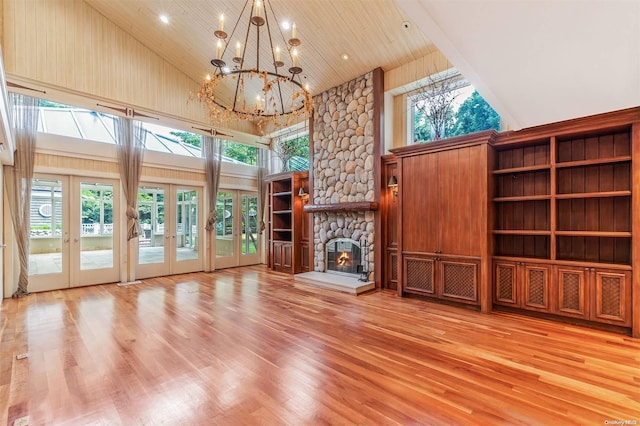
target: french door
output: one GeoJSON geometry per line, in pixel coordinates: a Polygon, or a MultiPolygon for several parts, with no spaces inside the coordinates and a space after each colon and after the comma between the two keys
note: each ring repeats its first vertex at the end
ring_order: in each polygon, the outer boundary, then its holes
{"type": "Polygon", "coordinates": [[[258,200],[257,193],[253,192],[229,190],[218,192],[216,209],[217,215],[215,250],[216,254],[215,263],[216,269],[256,264],[260,262],[260,236],[258,232],[259,221],[258,214],[258,200]]]}
{"type": "Polygon", "coordinates": [[[136,278],[143,278],[199,271],[203,270],[204,262],[203,248],[204,226],[202,218],[202,188],[170,184],[163,185],[149,184],[144,184],[139,187],[138,198],[138,210],[141,229],[138,241],[136,278]]]}
{"type": "Polygon", "coordinates": [[[32,182],[31,201],[29,263],[29,290],[34,291],[44,291],[79,286],[114,282],[118,282],[120,273],[119,181],[115,180],[53,175],[36,175],[32,182]]]}

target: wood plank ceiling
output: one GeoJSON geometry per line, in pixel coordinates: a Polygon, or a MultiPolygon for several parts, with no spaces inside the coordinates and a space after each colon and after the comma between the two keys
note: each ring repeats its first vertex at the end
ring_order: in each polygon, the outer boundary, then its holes
{"type": "MultiPolygon", "coordinates": [[[[392,0],[358,0],[338,1],[316,0],[270,0],[277,21],[295,22],[301,42],[299,64],[303,69],[303,83],[308,83],[311,93],[315,95],[379,67],[387,71],[434,51],[435,47],[415,25],[405,28],[402,23],[410,20],[392,0]],[[348,61],[342,58],[343,53],[349,55],[348,61]]],[[[199,0],[84,0],[110,20],[197,82],[213,71],[210,61],[215,55],[215,38],[212,33],[218,28],[218,17],[222,12],[226,17],[225,30],[230,33],[244,5],[245,1],[199,0]],[[163,13],[170,19],[166,26],[158,19],[163,13]]],[[[233,50],[237,39],[244,38],[247,24],[244,18],[235,34],[243,34],[232,38],[229,49],[233,50]]],[[[269,51],[263,40],[261,58],[266,58],[269,51]]],[[[283,44],[279,35],[273,42],[283,44]]],[[[277,33],[271,21],[272,34],[277,33]]]]}

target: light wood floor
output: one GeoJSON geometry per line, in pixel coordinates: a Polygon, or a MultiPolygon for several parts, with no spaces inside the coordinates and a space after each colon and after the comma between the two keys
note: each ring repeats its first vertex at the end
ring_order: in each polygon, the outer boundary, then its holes
{"type": "Polygon", "coordinates": [[[640,341],[626,336],[503,313],[485,315],[469,310],[398,297],[391,292],[376,292],[355,296],[294,284],[289,276],[269,273],[262,266],[208,273],[201,273],[146,280],[134,286],[105,285],[35,294],[20,300],[3,300],[0,310],[0,424],[10,424],[27,415],[31,425],[98,425],[323,424],[535,424],[554,425],[583,424],[602,425],[614,421],[640,421],[640,341]],[[16,355],[28,351],[29,358],[16,361],[16,355]]]}

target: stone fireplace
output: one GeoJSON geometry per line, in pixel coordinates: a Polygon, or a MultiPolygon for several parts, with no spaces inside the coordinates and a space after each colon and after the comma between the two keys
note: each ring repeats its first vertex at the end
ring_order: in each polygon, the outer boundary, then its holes
{"type": "Polygon", "coordinates": [[[357,275],[366,270],[370,280],[374,277],[375,212],[371,205],[377,204],[376,186],[377,178],[376,166],[379,162],[380,148],[375,145],[380,143],[380,135],[376,135],[377,122],[380,118],[374,100],[376,79],[382,79],[382,72],[378,69],[327,91],[314,98],[315,111],[313,123],[311,180],[313,184],[311,195],[313,211],[313,232],[314,272],[338,272],[357,275]],[[357,263],[347,268],[338,264],[341,251],[337,246],[347,245],[346,240],[352,241],[350,248],[362,254],[362,245],[367,247],[365,259],[361,259],[359,270],[357,263]],[[353,207],[358,204],[361,208],[353,207]]]}

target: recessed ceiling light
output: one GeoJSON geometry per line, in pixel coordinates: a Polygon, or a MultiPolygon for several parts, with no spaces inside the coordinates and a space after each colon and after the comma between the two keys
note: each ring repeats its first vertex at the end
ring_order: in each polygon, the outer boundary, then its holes
{"type": "Polygon", "coordinates": [[[343,53],[341,57],[342,57],[343,60],[347,60],[349,59],[349,55],[345,53],[343,53]]]}
{"type": "Polygon", "coordinates": [[[159,16],[160,21],[164,23],[164,24],[168,24],[169,22],[169,20],[167,16],[163,14],[159,16]]]}
{"type": "Polygon", "coordinates": [[[287,21],[283,21],[281,24],[282,28],[285,30],[289,30],[290,28],[290,23],[287,21]]]}

